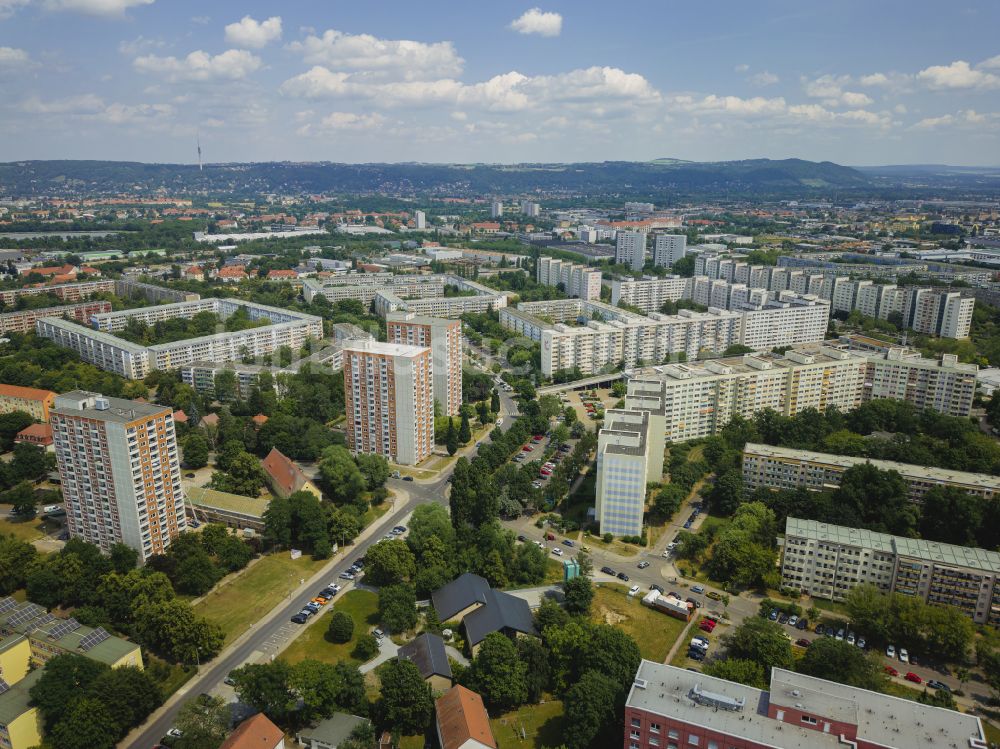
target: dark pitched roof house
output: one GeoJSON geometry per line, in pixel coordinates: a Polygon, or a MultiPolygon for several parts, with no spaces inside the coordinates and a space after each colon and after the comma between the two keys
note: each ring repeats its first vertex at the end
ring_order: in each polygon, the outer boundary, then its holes
{"type": "Polygon", "coordinates": [[[452,676],[452,670],[446,653],[443,639],[438,635],[430,633],[423,633],[412,641],[401,647],[398,652],[398,657],[413,662],[418,668],[422,678],[426,679],[435,675],[445,677],[450,680],[452,676]]]}
{"type": "Polygon", "coordinates": [[[497,749],[497,744],[490,727],[489,718],[480,695],[458,684],[440,697],[435,703],[438,738],[442,749],[497,749]]]}
{"type": "Polygon", "coordinates": [[[468,611],[463,618],[468,644],[474,647],[492,632],[501,632],[505,634],[519,633],[537,636],[529,605],[525,600],[500,591],[493,590],[485,579],[472,573],[465,573],[455,580],[432,593],[432,602],[441,622],[449,621],[464,611],[468,611]]]}

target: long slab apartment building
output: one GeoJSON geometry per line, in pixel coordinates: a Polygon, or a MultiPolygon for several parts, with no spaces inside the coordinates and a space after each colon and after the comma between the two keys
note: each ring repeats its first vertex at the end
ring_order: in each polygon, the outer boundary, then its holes
{"type": "Polygon", "coordinates": [[[384,317],[390,313],[400,311],[438,317],[457,318],[466,313],[482,313],[506,307],[507,295],[470,279],[451,274],[441,274],[417,276],[387,273],[357,274],[353,273],[326,279],[305,279],[303,283],[303,296],[308,303],[320,295],[332,302],[354,299],[374,308],[375,312],[384,317]],[[462,291],[473,292],[472,296],[445,297],[445,286],[453,286],[462,291]]]}
{"type": "Polygon", "coordinates": [[[868,463],[881,470],[895,470],[907,484],[909,498],[917,503],[933,487],[954,487],[964,492],[988,499],[1000,499],[1000,477],[984,474],[902,463],[894,461],[847,456],[747,442],[743,451],[743,478],[747,492],[762,487],[777,489],[793,489],[801,487],[817,491],[832,490],[839,486],[844,472],[852,467],[868,463]]]}
{"type": "Polygon", "coordinates": [[[756,309],[734,312],[713,308],[704,313],[681,309],[677,315],[665,315],[658,312],[642,315],[595,301],[570,299],[520,303],[516,310],[506,309],[500,311],[500,323],[506,327],[541,343],[541,365],[543,373],[550,378],[555,372],[577,368],[585,374],[593,374],[623,362],[628,367],[662,363],[682,354],[691,361],[704,351],[718,354],[734,344],[742,344],[760,350],[822,340],[828,325],[829,305],[819,300],[797,296],[756,309]]]}
{"type": "MultiPolygon", "coordinates": [[[[753,265],[729,255],[699,254],[695,261],[695,276],[684,296],[700,303],[726,307],[719,301],[724,297],[746,295],[750,290],[758,296],[766,292],[771,295],[790,290],[800,294],[812,294],[830,302],[832,313],[848,313],[856,310],[871,317],[887,320],[892,313],[900,313],[904,326],[920,333],[942,337],[965,338],[969,337],[975,298],[944,288],[880,284],[870,279],[850,278],[850,266],[835,266],[834,270],[813,268],[797,269],[793,267],[753,265]]],[[[897,266],[886,266],[895,274],[904,272],[897,266]]]]}
{"type": "Polygon", "coordinates": [[[285,345],[297,351],[310,340],[320,340],[323,335],[322,318],[315,316],[237,299],[207,299],[126,310],[91,316],[89,328],[61,318],[41,318],[36,323],[36,333],[77,352],[83,360],[130,379],[142,379],[152,371],[170,369],[205,360],[217,362],[238,361],[247,356],[256,358],[272,354],[285,345]],[[136,319],[148,325],[167,319],[192,317],[199,312],[210,311],[225,319],[239,310],[244,310],[251,320],[268,320],[271,324],[235,332],[226,332],[169,343],[146,346],[135,344],[115,336],[113,332],[123,330],[130,319],[136,319]]]}
{"type": "Polygon", "coordinates": [[[786,519],[782,563],[782,584],[812,596],[842,602],[851,590],[860,584],[872,584],[885,593],[893,592],[918,598],[928,603],[955,606],[979,624],[1000,625],[1000,552],[904,537],[790,517],[786,519]]]}

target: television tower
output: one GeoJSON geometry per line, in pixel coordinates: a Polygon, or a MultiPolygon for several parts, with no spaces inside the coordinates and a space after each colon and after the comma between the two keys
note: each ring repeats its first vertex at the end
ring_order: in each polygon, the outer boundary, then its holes
{"type": "Polygon", "coordinates": [[[199,171],[203,171],[202,156],[202,152],[200,144],[200,134],[197,138],[197,150],[199,171]]]}

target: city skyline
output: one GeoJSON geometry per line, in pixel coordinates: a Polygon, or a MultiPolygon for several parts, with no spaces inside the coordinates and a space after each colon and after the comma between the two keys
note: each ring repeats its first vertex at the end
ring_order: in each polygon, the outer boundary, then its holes
{"type": "Polygon", "coordinates": [[[638,160],[672,157],[699,161],[793,157],[855,165],[910,163],[993,164],[1000,140],[1000,46],[991,37],[1000,9],[984,1],[969,2],[944,15],[933,3],[867,5],[769,2],[753,8],[732,3],[712,10],[635,2],[612,24],[606,6],[593,2],[466,6],[444,2],[412,7],[396,2],[345,10],[308,2],[291,7],[265,2],[220,2],[210,6],[160,0],[0,0],[0,83],[7,94],[0,106],[0,124],[18,137],[6,139],[0,159],[83,158],[196,163],[199,139],[206,162],[278,160],[488,162],[638,160]],[[637,20],[654,34],[635,34],[637,20]]]}

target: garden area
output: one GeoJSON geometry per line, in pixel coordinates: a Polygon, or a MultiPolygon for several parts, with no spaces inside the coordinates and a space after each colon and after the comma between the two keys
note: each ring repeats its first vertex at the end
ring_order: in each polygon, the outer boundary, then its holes
{"type": "Polygon", "coordinates": [[[685,629],[686,623],[642,605],[640,596],[627,596],[627,587],[619,585],[596,585],[590,617],[594,623],[611,625],[627,634],[638,643],[642,657],[657,662],[662,662],[677,639],[685,629]]]}
{"type": "Polygon", "coordinates": [[[563,702],[550,699],[535,705],[527,705],[515,710],[491,718],[490,723],[497,744],[505,749],[512,748],[537,749],[559,746],[562,741],[564,724],[563,711],[563,702]]]}
{"type": "Polygon", "coordinates": [[[304,630],[281,654],[281,659],[290,664],[294,664],[307,659],[312,659],[331,664],[345,662],[359,666],[361,662],[353,654],[361,637],[369,633],[378,621],[378,595],[372,592],[360,590],[352,590],[335,599],[331,604],[334,612],[344,612],[350,616],[354,624],[352,636],[346,643],[332,643],[326,635],[332,614],[316,617],[304,630]]]}

